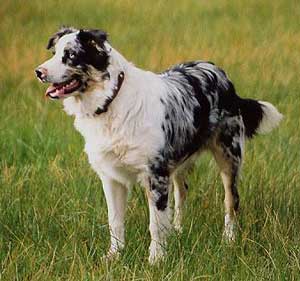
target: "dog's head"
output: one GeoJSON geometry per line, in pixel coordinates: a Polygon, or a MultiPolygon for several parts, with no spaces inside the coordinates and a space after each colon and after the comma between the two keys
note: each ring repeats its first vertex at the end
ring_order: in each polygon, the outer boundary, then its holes
{"type": "Polygon", "coordinates": [[[65,98],[70,96],[79,95],[86,91],[96,83],[103,81],[108,75],[107,68],[109,64],[109,46],[107,43],[107,35],[104,31],[98,30],[79,30],[72,28],[62,28],[50,38],[47,46],[53,53],[53,57],[48,60],[35,69],[35,73],[39,80],[44,83],[51,83],[46,92],[46,96],[54,99],[65,98]]]}

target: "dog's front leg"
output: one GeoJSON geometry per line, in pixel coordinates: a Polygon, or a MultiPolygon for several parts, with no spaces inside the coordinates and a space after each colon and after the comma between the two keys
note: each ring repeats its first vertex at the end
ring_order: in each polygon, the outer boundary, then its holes
{"type": "Polygon", "coordinates": [[[118,256],[119,251],[123,248],[125,243],[124,234],[124,223],[126,207],[127,199],[127,188],[116,181],[110,178],[105,176],[101,176],[102,182],[107,204],[109,225],[110,230],[111,242],[110,248],[105,258],[114,258],[118,256]]]}
{"type": "Polygon", "coordinates": [[[147,190],[148,204],[149,202],[150,221],[149,228],[151,236],[151,241],[149,251],[150,251],[149,258],[149,263],[154,264],[164,256],[166,243],[167,235],[171,227],[170,218],[170,210],[168,205],[169,183],[169,177],[163,176],[165,177],[155,175],[149,178],[149,185],[147,190]]]}

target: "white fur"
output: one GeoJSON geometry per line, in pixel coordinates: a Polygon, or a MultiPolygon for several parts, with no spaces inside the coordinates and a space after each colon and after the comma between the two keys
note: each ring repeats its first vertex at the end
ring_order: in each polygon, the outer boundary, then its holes
{"type": "Polygon", "coordinates": [[[150,198],[149,202],[150,220],[149,229],[151,237],[151,241],[149,249],[149,263],[153,264],[160,260],[160,259],[164,257],[166,244],[166,240],[171,227],[170,219],[171,221],[171,214],[169,206],[163,211],[159,211],[153,203],[150,198]]]}
{"type": "Polygon", "coordinates": [[[235,240],[236,238],[236,232],[235,227],[236,229],[236,224],[235,219],[228,214],[226,214],[225,217],[225,221],[224,226],[225,224],[223,236],[225,240],[225,241],[230,242],[235,240]]]}
{"type": "Polygon", "coordinates": [[[265,134],[271,131],[278,126],[283,117],[283,116],[271,103],[263,101],[259,101],[260,104],[263,105],[263,118],[257,130],[258,134],[259,133],[265,134]]]}
{"type": "Polygon", "coordinates": [[[111,257],[118,253],[119,250],[123,248],[125,244],[124,231],[124,222],[125,214],[127,199],[127,188],[123,186],[119,183],[115,181],[108,177],[101,175],[102,182],[108,208],[108,213],[110,230],[111,240],[111,244],[110,248],[108,252],[108,257],[111,257]]]}

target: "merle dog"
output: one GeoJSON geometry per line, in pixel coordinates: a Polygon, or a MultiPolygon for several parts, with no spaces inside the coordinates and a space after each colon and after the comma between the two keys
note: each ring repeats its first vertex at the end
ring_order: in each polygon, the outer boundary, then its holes
{"type": "Polygon", "coordinates": [[[185,176],[197,157],[205,150],[211,151],[220,169],[225,191],[225,238],[232,241],[235,237],[236,212],[239,206],[239,198],[237,186],[244,149],[244,141],[251,138],[258,133],[267,133],[277,126],[282,117],[273,105],[267,102],[245,99],[238,96],[233,85],[222,69],[209,62],[196,61],[179,64],[159,74],[140,69],[130,63],[109,44],[106,33],[100,30],[78,30],[74,28],[62,28],[49,40],[48,49],[53,50],[53,57],[42,64],[36,69],[36,76],[43,82],[52,84],[45,93],[50,99],[62,99],[66,113],[75,116],[75,127],[85,138],[85,149],[91,165],[101,179],[107,202],[111,241],[111,245],[106,257],[114,257],[124,245],[124,220],[128,188],[137,181],[145,188],[149,203],[151,240],[149,261],[152,263],[163,257],[167,234],[171,228],[170,217],[169,195],[173,186],[175,196],[174,229],[181,230],[182,208],[186,195],[185,176]]]}

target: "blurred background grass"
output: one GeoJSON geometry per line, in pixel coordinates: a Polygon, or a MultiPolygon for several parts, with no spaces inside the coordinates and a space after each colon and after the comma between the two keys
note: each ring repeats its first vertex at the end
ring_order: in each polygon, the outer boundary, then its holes
{"type": "Polygon", "coordinates": [[[85,1],[29,1],[3,0],[0,6],[0,197],[0,280],[258,280],[300,280],[300,153],[299,120],[300,58],[300,4],[297,0],[253,1],[224,0],[208,1],[193,0],[177,1],[128,1],[91,0],[85,1]],[[279,128],[267,136],[260,136],[247,144],[245,161],[240,185],[241,205],[239,239],[233,247],[220,243],[223,224],[223,190],[216,167],[210,155],[204,155],[198,162],[197,168],[189,180],[190,188],[186,208],[183,235],[171,237],[167,260],[156,267],[151,267],[146,263],[149,240],[147,207],[142,189],[135,187],[130,197],[126,225],[127,247],[119,261],[107,264],[101,261],[109,242],[105,202],[99,181],[90,168],[83,150],[83,141],[72,125],[72,119],[62,112],[61,104],[43,100],[44,85],[37,82],[33,73],[34,68],[51,55],[45,49],[48,38],[62,24],[80,27],[100,28],[109,32],[111,44],[128,59],[143,68],[160,71],[178,62],[196,59],[210,60],[224,68],[232,80],[241,96],[267,100],[275,104],[286,117],[279,128]]]}

